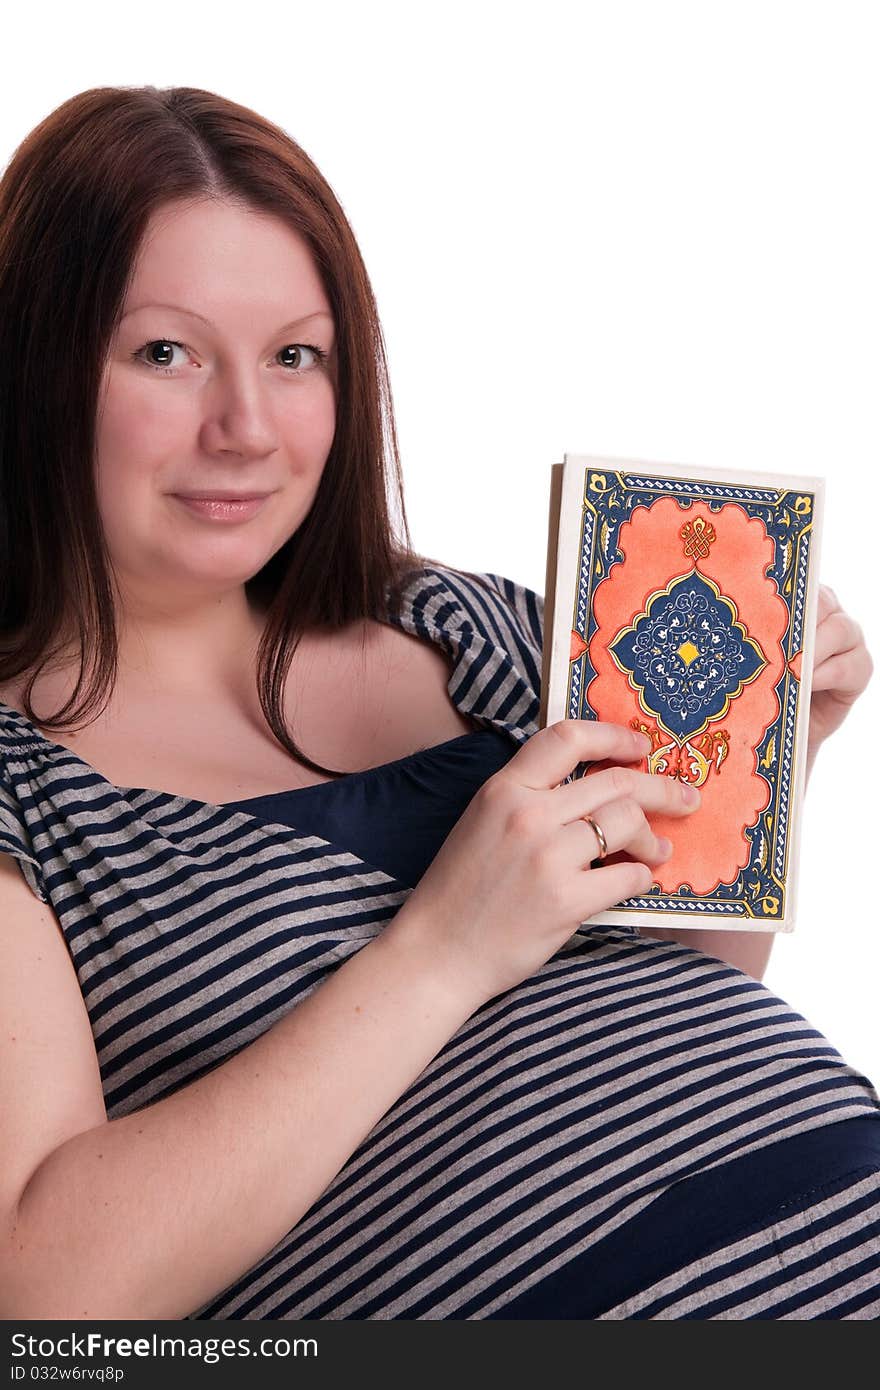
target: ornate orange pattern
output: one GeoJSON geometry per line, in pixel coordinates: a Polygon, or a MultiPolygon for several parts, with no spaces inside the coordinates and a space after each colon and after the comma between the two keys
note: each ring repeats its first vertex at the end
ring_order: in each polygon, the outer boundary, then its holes
{"type": "Polygon", "coordinates": [[[633,509],[629,519],[621,524],[617,544],[622,559],[596,587],[593,597],[594,628],[588,654],[596,674],[585,694],[598,718],[645,729],[655,745],[643,767],[660,775],[675,776],[700,786],[703,800],[699,812],[685,821],[653,817],[656,833],[668,836],[675,847],[672,858],[657,870],[656,881],[664,893],[676,893],[684,886],[699,894],[710,894],[720,885],[734,882],[749,861],[751,845],[746,833],[770,803],[770,785],[758,766],[757,749],[781,710],[776,689],[787,664],[782,642],[788,626],[788,609],[769,573],[775,550],[764,523],[733,502],[711,512],[707,504],[668,497],[633,509]],[[735,606],[737,617],[765,660],[755,676],[737,690],[721,713],[693,737],[673,738],[647,715],[625,672],[615,661],[610,646],[623,629],[634,627],[639,614],[646,614],[651,597],[682,574],[682,544],[696,571],[735,606]]]}

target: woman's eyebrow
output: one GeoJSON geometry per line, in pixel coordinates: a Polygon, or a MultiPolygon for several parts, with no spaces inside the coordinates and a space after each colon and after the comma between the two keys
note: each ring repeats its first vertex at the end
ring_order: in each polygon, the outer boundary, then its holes
{"type": "MultiPolygon", "coordinates": [[[[149,302],[130,309],[122,316],[126,318],[146,308],[158,308],[169,309],[197,319],[211,329],[216,326],[211,320],[185,307],[164,302],[149,302]]],[[[332,323],[333,319],[332,314],[324,310],[316,310],[282,325],[277,331],[282,332],[300,325],[316,318],[325,318],[332,323]]]]}

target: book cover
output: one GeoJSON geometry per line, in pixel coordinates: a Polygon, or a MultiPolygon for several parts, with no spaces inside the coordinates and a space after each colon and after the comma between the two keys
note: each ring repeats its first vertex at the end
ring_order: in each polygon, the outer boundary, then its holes
{"type": "MultiPolygon", "coordinates": [[[[639,770],[691,782],[701,791],[701,807],[686,820],[651,816],[652,827],[674,844],[673,858],[657,868],[651,891],[590,919],[598,923],[650,923],[666,927],[792,931],[795,918],[799,829],[806,771],[806,742],[818,584],[818,556],[824,487],[822,478],[712,469],[568,454],[552,469],[547,573],[541,726],[566,718],[606,720],[639,729],[650,737],[652,749],[639,770]]],[[[588,775],[600,765],[581,764],[571,776],[588,775]]]]}

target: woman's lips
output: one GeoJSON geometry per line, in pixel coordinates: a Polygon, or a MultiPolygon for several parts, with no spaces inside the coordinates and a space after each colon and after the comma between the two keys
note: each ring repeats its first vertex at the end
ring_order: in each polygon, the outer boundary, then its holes
{"type": "Polygon", "coordinates": [[[213,521],[230,522],[243,521],[251,518],[261,509],[270,494],[243,498],[233,500],[213,498],[194,498],[178,495],[172,495],[196,515],[213,521]]]}

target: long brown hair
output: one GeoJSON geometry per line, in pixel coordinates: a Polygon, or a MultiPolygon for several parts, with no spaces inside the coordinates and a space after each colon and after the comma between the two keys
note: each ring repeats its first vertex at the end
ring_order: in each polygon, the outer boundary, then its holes
{"type": "Polygon", "coordinates": [[[302,633],[318,625],[338,627],[393,606],[408,572],[433,562],[413,551],[405,512],[401,468],[383,337],[372,288],[350,225],[331,187],[290,135],[248,108],[196,87],[94,87],[67,100],[42,121],[16,149],[0,181],[0,683],[28,671],[22,710],[40,728],[64,729],[106,704],[116,682],[118,655],[112,570],[98,510],[94,477],[96,416],[104,360],[117,330],[138,250],[151,213],[174,200],[218,197],[273,214],[306,239],[335,315],[338,347],[336,432],[313,505],[303,523],[244,588],[267,609],[256,680],[263,712],[277,740],[306,766],[330,776],[344,775],[309,759],[296,745],[283,718],[282,697],[285,677],[302,633]],[[61,650],[62,594],[78,635],[79,675],[74,692],[59,711],[37,719],[29,701],[38,672],[61,650]],[[389,483],[395,492],[403,538],[394,535],[389,507],[389,483]],[[92,654],[92,679],[85,683],[85,653],[92,654]]]}

